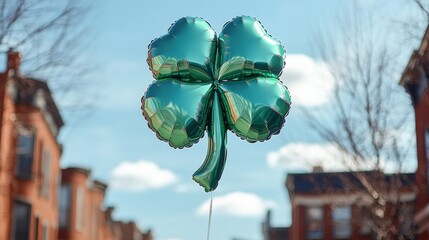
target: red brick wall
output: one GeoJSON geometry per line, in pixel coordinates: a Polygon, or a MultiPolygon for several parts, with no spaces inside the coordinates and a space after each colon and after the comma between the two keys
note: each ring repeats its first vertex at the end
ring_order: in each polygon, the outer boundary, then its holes
{"type": "Polygon", "coordinates": [[[104,215],[102,209],[104,198],[104,191],[96,187],[95,187],[91,190],[90,197],[90,204],[91,212],[90,210],[91,215],[90,218],[92,222],[91,225],[91,235],[93,238],[90,239],[103,240],[107,238],[104,235],[104,229],[103,227],[105,223],[104,219],[104,215]]]}
{"type": "Polygon", "coordinates": [[[112,215],[113,215],[114,207],[110,207],[103,211],[104,219],[103,231],[104,233],[104,239],[102,240],[122,240],[122,236],[120,226],[116,225],[114,221],[112,215]]]}
{"type": "Polygon", "coordinates": [[[427,88],[424,94],[420,101],[416,104],[415,109],[416,131],[417,154],[418,162],[418,166],[416,174],[416,180],[419,191],[417,198],[416,206],[416,210],[418,211],[424,208],[428,201],[428,182],[427,176],[428,162],[426,158],[425,139],[425,131],[429,130],[429,92],[427,88]]]}
{"type": "Polygon", "coordinates": [[[332,213],[331,206],[329,205],[325,205],[326,206],[323,206],[324,230],[324,238],[322,239],[328,240],[332,239],[333,235],[332,217],[332,213]]]}
{"type": "Polygon", "coordinates": [[[90,180],[89,174],[89,170],[87,170],[76,168],[63,169],[62,176],[62,183],[71,185],[70,206],[70,216],[68,229],[60,229],[59,234],[59,239],[74,240],[105,240],[114,239],[111,225],[106,219],[105,214],[102,208],[104,200],[105,188],[90,180]],[[77,203],[78,193],[78,189],[82,189],[83,193],[83,209],[78,209],[77,203]],[[78,229],[77,225],[78,217],[78,211],[81,211],[82,215],[82,228],[78,229]]]}
{"type": "MultiPolygon", "coordinates": [[[[306,240],[306,224],[306,206],[299,205],[295,205],[292,209],[292,217],[291,234],[290,239],[295,240],[306,240]]],[[[350,240],[370,240],[372,236],[368,235],[361,235],[360,230],[360,220],[361,220],[359,208],[354,205],[351,206],[352,214],[351,218],[352,230],[350,240]]],[[[333,234],[332,207],[329,205],[323,205],[324,223],[324,233],[323,240],[330,240],[334,239],[333,234]]]]}
{"type": "Polygon", "coordinates": [[[50,131],[39,109],[28,106],[19,106],[15,104],[12,98],[8,93],[6,84],[10,84],[11,80],[7,81],[9,77],[7,73],[0,74],[0,116],[2,116],[0,126],[0,224],[0,239],[10,239],[12,227],[12,204],[15,199],[19,199],[31,204],[30,225],[30,236],[29,240],[35,239],[35,217],[39,217],[39,240],[42,235],[42,225],[46,225],[50,234],[49,239],[57,239],[58,205],[58,182],[60,171],[60,160],[61,150],[56,138],[50,131]],[[15,178],[15,164],[17,140],[17,130],[19,124],[27,125],[36,129],[32,174],[33,178],[30,180],[22,180],[15,178]],[[44,149],[49,149],[50,153],[50,173],[49,198],[42,197],[39,193],[40,180],[39,176],[41,149],[42,143],[44,149]]]}
{"type": "Polygon", "coordinates": [[[306,218],[306,210],[304,206],[292,204],[292,222],[290,234],[291,239],[297,239],[297,240],[301,239],[305,239],[306,223],[305,216],[306,218]]]}
{"type": "MultiPolygon", "coordinates": [[[[14,189],[13,194],[14,198],[18,198],[23,199],[31,203],[32,207],[30,227],[30,240],[35,239],[35,217],[39,217],[39,240],[42,236],[42,226],[46,224],[49,234],[49,239],[56,239],[58,226],[58,193],[60,169],[60,158],[61,152],[60,147],[55,138],[50,131],[40,111],[34,108],[26,106],[18,106],[16,113],[17,120],[21,123],[34,127],[36,130],[35,136],[34,155],[32,173],[32,180],[28,180],[14,179],[14,189]],[[41,167],[41,157],[44,150],[50,151],[50,163],[49,182],[49,195],[46,197],[39,193],[39,187],[43,184],[40,177],[41,167]]],[[[15,145],[12,149],[17,149],[15,145]]]]}
{"type": "MultiPolygon", "coordinates": [[[[77,224],[77,192],[79,188],[83,189],[84,199],[84,205],[86,205],[86,199],[88,196],[87,184],[88,178],[87,174],[76,171],[70,169],[66,169],[62,171],[62,183],[70,184],[71,188],[70,200],[69,223],[68,229],[60,229],[59,234],[59,239],[66,239],[70,240],[75,239],[79,239],[83,240],[87,239],[88,235],[84,227],[82,230],[78,230],[76,226],[77,224]]],[[[83,222],[83,226],[85,226],[85,222],[83,222]]],[[[84,213],[85,209],[81,212],[84,213]]]]}
{"type": "Polygon", "coordinates": [[[14,132],[13,123],[11,118],[14,111],[14,106],[10,98],[5,94],[6,92],[7,74],[0,74],[0,114],[1,118],[0,129],[0,223],[0,239],[10,239],[10,232],[11,202],[11,192],[12,186],[14,159],[12,155],[15,155],[12,151],[14,144],[14,138],[13,140],[14,132]]]}

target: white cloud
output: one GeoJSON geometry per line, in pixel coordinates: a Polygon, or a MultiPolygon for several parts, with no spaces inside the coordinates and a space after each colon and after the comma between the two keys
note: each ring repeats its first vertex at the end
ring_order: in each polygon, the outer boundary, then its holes
{"type": "Polygon", "coordinates": [[[311,171],[312,167],[317,165],[323,167],[323,169],[328,171],[343,170],[346,168],[338,159],[348,159],[349,157],[344,154],[340,153],[334,145],[330,143],[319,144],[307,143],[293,143],[285,145],[276,151],[268,153],[266,158],[267,164],[271,167],[276,168],[280,167],[286,169],[290,172],[297,171],[311,171]]]}
{"type": "MultiPolygon", "coordinates": [[[[375,158],[370,157],[364,162],[360,162],[356,163],[350,155],[341,151],[332,143],[291,143],[282,147],[276,151],[269,152],[266,157],[267,165],[273,168],[282,168],[290,172],[302,171],[305,172],[310,172],[314,166],[321,166],[324,171],[339,171],[362,170],[371,170],[375,165],[375,158]]],[[[396,162],[387,160],[382,158],[380,161],[380,166],[385,172],[392,173],[397,172],[399,168],[403,171],[412,171],[414,167],[413,164],[410,164],[401,166],[396,162]]]]}
{"type": "Polygon", "coordinates": [[[334,80],[328,69],[323,61],[317,61],[303,54],[292,54],[287,56],[285,69],[281,79],[290,90],[293,104],[299,106],[317,106],[328,102],[331,98],[334,87],[334,80]]]}
{"type": "MultiPolygon", "coordinates": [[[[268,208],[275,208],[275,202],[265,200],[256,195],[251,193],[239,192],[233,192],[222,196],[214,197],[213,200],[213,213],[218,214],[229,215],[241,217],[259,217],[263,215],[268,208]]],[[[208,200],[200,205],[196,211],[197,215],[208,215],[210,206],[210,200],[208,200]]]]}
{"type": "Polygon", "coordinates": [[[176,186],[175,191],[179,193],[185,193],[189,192],[194,191],[199,188],[194,187],[196,186],[195,185],[187,184],[180,184],[176,186]]]}
{"type": "Polygon", "coordinates": [[[176,175],[170,171],[165,169],[161,169],[159,166],[152,162],[142,160],[137,162],[123,162],[113,169],[111,174],[112,178],[111,183],[112,187],[115,188],[132,191],[141,191],[149,189],[160,188],[170,185],[178,180],[177,179],[176,175]]]}

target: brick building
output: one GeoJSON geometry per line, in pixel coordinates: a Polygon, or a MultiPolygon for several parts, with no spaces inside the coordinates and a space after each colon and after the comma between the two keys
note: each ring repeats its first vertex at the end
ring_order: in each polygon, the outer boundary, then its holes
{"type": "Polygon", "coordinates": [[[89,170],[81,168],[67,168],[61,171],[60,162],[62,147],[58,140],[58,135],[64,123],[47,84],[43,81],[21,75],[20,70],[20,53],[10,50],[7,54],[6,69],[0,76],[0,239],[21,240],[104,240],[153,240],[151,231],[141,232],[134,222],[124,223],[116,221],[112,218],[113,207],[104,208],[104,198],[107,187],[105,183],[91,179],[89,170]],[[130,225],[137,238],[129,238],[127,232],[130,225]]]}
{"type": "Polygon", "coordinates": [[[419,231],[418,239],[429,239],[429,167],[429,93],[428,89],[429,81],[429,27],[428,27],[423,37],[419,48],[414,51],[401,77],[400,84],[403,85],[411,97],[415,113],[416,136],[417,150],[417,158],[418,166],[416,174],[416,182],[418,189],[418,193],[416,203],[416,212],[415,221],[419,231]]]}
{"type": "Polygon", "coordinates": [[[84,240],[89,239],[94,240],[111,238],[103,236],[107,233],[104,230],[105,221],[103,209],[104,197],[107,185],[99,181],[90,179],[90,170],[82,168],[72,167],[70,168],[63,169],[62,174],[62,179],[60,191],[60,203],[59,207],[60,211],[59,218],[59,239],[70,240],[75,239],[84,240]]]}
{"type": "Polygon", "coordinates": [[[119,222],[115,222],[115,224],[120,230],[122,236],[121,240],[153,240],[151,229],[146,232],[142,232],[136,224],[136,223],[132,221],[127,222],[117,221],[119,222]]]}
{"type": "Polygon", "coordinates": [[[262,225],[262,230],[264,239],[267,240],[287,240],[292,239],[288,236],[290,236],[290,228],[288,227],[273,227],[271,224],[271,210],[268,210],[266,216],[266,217],[262,225]]]}
{"type": "Polygon", "coordinates": [[[411,236],[413,232],[412,223],[416,195],[415,182],[415,174],[401,174],[390,175],[374,171],[360,172],[319,172],[287,174],[286,187],[289,194],[292,213],[292,225],[286,228],[272,227],[270,223],[270,217],[268,213],[263,226],[264,240],[282,240],[291,239],[295,240],[318,239],[336,239],[367,240],[374,239],[372,222],[375,221],[368,212],[374,210],[372,206],[373,200],[368,194],[367,188],[363,184],[363,179],[383,184],[379,189],[387,189],[383,196],[387,199],[386,208],[383,212],[387,218],[386,222],[391,220],[398,230],[398,235],[411,236]]]}
{"type": "Polygon", "coordinates": [[[62,178],[60,194],[59,233],[58,240],[152,240],[152,234],[150,230],[147,232],[142,232],[135,223],[131,221],[126,223],[119,221],[115,221],[112,217],[113,207],[104,208],[104,198],[107,185],[100,181],[91,179],[90,170],[76,167],[70,167],[62,170],[62,178]]]}
{"type": "Polygon", "coordinates": [[[111,206],[108,206],[104,212],[104,220],[105,222],[103,232],[104,230],[104,235],[105,239],[102,240],[117,240],[122,238],[122,233],[120,227],[118,226],[113,218],[113,213],[115,208],[111,206]]]}
{"type": "MultiPolygon", "coordinates": [[[[346,172],[342,173],[324,173],[288,174],[286,184],[290,197],[292,208],[292,226],[288,228],[273,228],[270,223],[270,217],[268,213],[263,226],[263,231],[266,240],[285,239],[371,239],[370,228],[365,226],[366,220],[356,203],[356,194],[351,191],[341,191],[345,187],[334,183],[342,183],[345,178],[353,177],[355,173],[346,172]],[[343,175],[342,180],[332,181],[332,178],[337,178],[343,175]],[[280,235],[285,232],[289,234],[280,235]]],[[[420,45],[412,54],[400,80],[400,84],[406,89],[411,98],[415,114],[417,157],[418,166],[415,174],[401,174],[401,183],[400,194],[402,206],[398,213],[403,216],[395,216],[407,219],[407,226],[398,226],[398,229],[410,229],[413,236],[408,239],[429,240],[429,89],[429,26],[425,32],[420,45]]],[[[378,181],[382,183],[390,181],[386,179],[378,181]]],[[[389,175],[384,175],[384,178],[389,178],[389,175]]]]}
{"type": "Polygon", "coordinates": [[[20,75],[20,54],[11,50],[7,54],[6,71],[0,74],[0,224],[0,239],[56,239],[58,227],[58,187],[60,183],[60,165],[61,145],[58,141],[57,136],[64,123],[46,82],[20,75]]]}

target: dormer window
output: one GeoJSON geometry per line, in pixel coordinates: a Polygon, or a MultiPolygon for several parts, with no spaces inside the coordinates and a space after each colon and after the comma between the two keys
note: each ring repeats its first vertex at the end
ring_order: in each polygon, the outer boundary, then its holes
{"type": "Polygon", "coordinates": [[[38,107],[39,109],[44,110],[46,107],[46,101],[45,96],[42,90],[38,90],[36,94],[36,96],[34,100],[34,105],[38,107]]]}
{"type": "Polygon", "coordinates": [[[34,153],[35,132],[32,130],[20,128],[18,132],[19,132],[18,139],[17,155],[16,164],[16,176],[20,178],[28,180],[32,178],[32,172],[34,153]]]}

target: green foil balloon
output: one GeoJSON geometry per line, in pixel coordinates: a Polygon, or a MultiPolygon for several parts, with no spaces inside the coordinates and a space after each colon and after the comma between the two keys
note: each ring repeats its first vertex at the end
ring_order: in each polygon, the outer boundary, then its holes
{"type": "Polygon", "coordinates": [[[237,136],[250,142],[263,141],[280,132],[290,108],[291,101],[288,90],[279,80],[284,65],[285,51],[280,42],[269,35],[257,19],[242,15],[225,24],[219,38],[207,22],[201,18],[185,17],[178,20],[170,27],[167,34],[150,42],[147,61],[155,79],[142,98],[142,110],[150,128],[156,133],[158,138],[169,143],[171,147],[178,148],[189,147],[203,137],[205,130],[208,134],[208,149],[206,158],[203,164],[193,175],[193,179],[208,192],[216,189],[224,168],[227,154],[226,139],[228,129],[234,132],[237,136]]]}

